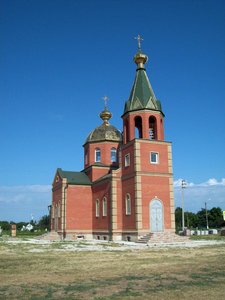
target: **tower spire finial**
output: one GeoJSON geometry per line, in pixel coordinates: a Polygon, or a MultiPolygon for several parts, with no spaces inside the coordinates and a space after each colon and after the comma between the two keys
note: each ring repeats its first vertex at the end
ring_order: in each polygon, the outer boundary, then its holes
{"type": "Polygon", "coordinates": [[[139,33],[137,37],[134,38],[138,41],[138,50],[134,57],[134,60],[137,65],[137,70],[142,69],[144,69],[144,65],[147,61],[148,59],[147,55],[144,54],[141,49],[141,41],[145,40],[140,36],[140,35],[139,33]]]}
{"type": "Polygon", "coordinates": [[[141,50],[141,41],[145,40],[140,36],[140,35],[139,33],[137,37],[134,37],[134,40],[135,38],[138,42],[138,50],[141,50]]]}

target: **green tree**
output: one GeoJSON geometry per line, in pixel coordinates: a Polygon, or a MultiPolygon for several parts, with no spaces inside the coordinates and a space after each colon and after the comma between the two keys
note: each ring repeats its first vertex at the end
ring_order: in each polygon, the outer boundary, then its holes
{"type": "Polygon", "coordinates": [[[182,208],[178,207],[175,209],[175,218],[176,232],[180,231],[181,229],[182,231],[182,208]]]}
{"type": "Polygon", "coordinates": [[[29,223],[25,222],[18,222],[17,224],[16,222],[17,230],[20,231],[21,231],[22,227],[27,225],[29,223]]]}
{"type": "Polygon", "coordinates": [[[202,228],[202,229],[207,227],[206,218],[206,212],[204,208],[201,209],[201,210],[197,212],[197,223],[198,223],[197,227],[202,228]]]}
{"type": "MultiPolygon", "coordinates": [[[[206,212],[205,208],[202,208],[202,209],[195,214],[196,213],[190,212],[185,212],[184,215],[185,223],[185,227],[191,228],[195,229],[197,227],[201,229],[206,228],[207,228],[206,213],[206,212]]],[[[223,220],[223,216],[221,208],[217,207],[213,207],[212,209],[207,212],[208,216],[208,220],[209,228],[220,228],[224,226],[225,226],[225,221],[223,220]]],[[[178,207],[177,207],[175,211],[175,216],[176,230],[177,232],[181,230],[182,230],[182,208],[178,207]]]]}
{"type": "Polygon", "coordinates": [[[198,227],[198,218],[196,214],[192,212],[185,212],[185,223],[186,227],[193,229],[196,229],[194,228],[198,227]]]}
{"type": "Polygon", "coordinates": [[[219,228],[225,225],[225,223],[223,219],[223,214],[221,208],[217,207],[213,207],[212,209],[208,211],[208,217],[209,227],[212,228],[219,228]]]}
{"type": "Polygon", "coordinates": [[[50,219],[49,215],[45,215],[43,216],[42,216],[38,223],[38,227],[41,229],[45,229],[45,228],[49,229],[50,227],[50,219]]]}
{"type": "Polygon", "coordinates": [[[11,229],[11,224],[7,221],[0,221],[0,225],[3,230],[8,231],[11,229]]]}

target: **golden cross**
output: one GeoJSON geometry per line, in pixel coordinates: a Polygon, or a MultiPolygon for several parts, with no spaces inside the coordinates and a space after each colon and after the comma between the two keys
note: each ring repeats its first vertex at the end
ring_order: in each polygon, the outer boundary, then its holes
{"type": "Polygon", "coordinates": [[[101,99],[103,100],[105,104],[104,105],[105,111],[107,108],[107,101],[110,99],[106,96],[105,96],[101,99]]]}
{"type": "Polygon", "coordinates": [[[145,40],[139,35],[141,34],[138,34],[138,36],[134,38],[138,41],[138,49],[141,50],[141,41],[145,40]]]}

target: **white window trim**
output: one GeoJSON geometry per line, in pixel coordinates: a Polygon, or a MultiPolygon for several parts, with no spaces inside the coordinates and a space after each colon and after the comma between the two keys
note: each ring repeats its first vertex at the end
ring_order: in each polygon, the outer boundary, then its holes
{"type": "Polygon", "coordinates": [[[151,151],[150,154],[150,163],[153,164],[159,164],[159,152],[153,151],[151,151]],[[152,154],[156,154],[156,161],[152,161],[152,154]]]}
{"type": "Polygon", "coordinates": [[[130,165],[130,153],[129,153],[125,155],[124,159],[124,163],[125,167],[131,166],[130,165]]]}
{"type": "Polygon", "coordinates": [[[125,199],[125,205],[126,211],[126,215],[131,215],[131,199],[130,194],[127,193],[125,199]]]}
{"type": "Polygon", "coordinates": [[[107,216],[107,199],[108,198],[104,197],[102,203],[102,216],[105,217],[107,216]]]}

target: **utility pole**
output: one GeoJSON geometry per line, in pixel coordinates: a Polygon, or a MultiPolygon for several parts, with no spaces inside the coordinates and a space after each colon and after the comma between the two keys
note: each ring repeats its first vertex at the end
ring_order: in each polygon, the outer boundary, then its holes
{"type": "Polygon", "coordinates": [[[184,214],[184,189],[186,186],[186,181],[183,179],[181,182],[182,199],[182,231],[184,232],[185,225],[184,214]]]}
{"type": "Polygon", "coordinates": [[[207,208],[207,204],[205,201],[205,207],[206,221],[206,225],[207,229],[209,229],[208,222],[208,217],[207,208]]]}

